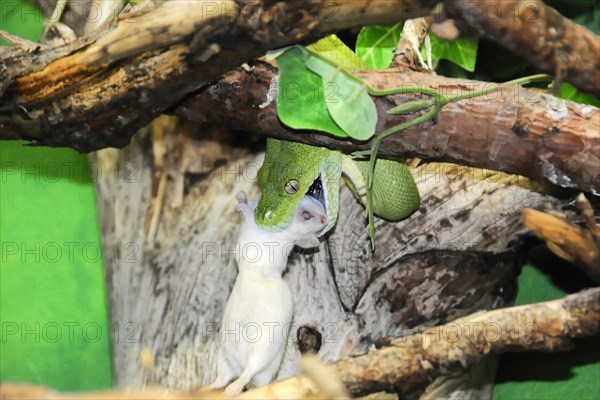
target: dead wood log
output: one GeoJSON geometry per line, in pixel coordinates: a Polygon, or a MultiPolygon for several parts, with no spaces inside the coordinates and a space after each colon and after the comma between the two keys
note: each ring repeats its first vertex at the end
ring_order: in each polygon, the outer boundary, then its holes
{"type": "Polygon", "coordinates": [[[380,388],[399,386],[404,391],[409,391],[430,369],[451,370],[460,365],[467,365],[490,353],[500,353],[515,349],[526,350],[549,351],[565,350],[569,348],[570,338],[589,336],[600,333],[600,288],[593,288],[553,301],[492,311],[462,318],[445,325],[432,328],[414,336],[391,340],[389,346],[352,359],[342,361],[336,364],[336,369],[342,381],[353,395],[375,391],[380,388]]]}
{"type": "Polygon", "coordinates": [[[39,48],[34,56],[26,49],[16,49],[2,56],[0,84],[3,105],[0,111],[0,131],[3,138],[21,138],[52,146],[68,146],[85,152],[110,146],[123,147],[128,143],[132,134],[187,95],[219,77],[223,73],[263,54],[266,50],[321,37],[329,32],[367,24],[397,22],[426,12],[419,1],[360,0],[340,3],[332,0],[261,1],[229,0],[216,3],[208,0],[163,1],[140,14],[119,21],[113,29],[93,39],[87,46],[73,49],[70,54],[54,54],[54,48],[39,48]]]}
{"type": "Polygon", "coordinates": [[[554,75],[558,82],[567,81],[585,92],[600,95],[600,38],[588,29],[564,17],[555,10],[539,0],[454,0],[445,3],[446,15],[464,20],[479,33],[522,56],[540,69],[554,75]]]}
{"type": "MultiPolygon", "coordinates": [[[[373,349],[366,354],[337,362],[330,380],[340,379],[351,394],[358,395],[383,390],[410,392],[418,385],[442,373],[458,369],[480,359],[487,354],[518,350],[537,351],[561,351],[569,348],[571,339],[600,333],[600,288],[593,288],[552,301],[477,313],[406,337],[393,339],[382,348],[373,349]]],[[[4,383],[0,387],[2,398],[8,400],[26,398],[59,400],[96,398],[129,399],[145,398],[149,397],[170,400],[197,398],[222,398],[218,392],[177,392],[152,389],[138,392],[105,392],[62,394],[39,387],[26,385],[13,385],[4,383]]],[[[319,386],[306,377],[299,376],[240,394],[240,399],[256,399],[313,398],[318,395],[319,386]]]]}
{"type": "Polygon", "coordinates": [[[581,194],[578,199],[586,220],[586,227],[581,227],[570,221],[566,215],[556,212],[543,212],[528,208],[522,209],[523,225],[544,240],[551,251],[560,257],[574,264],[593,280],[600,283],[600,229],[597,224],[590,203],[581,194]]]}
{"type": "MultiPolygon", "coordinates": [[[[506,85],[497,93],[461,101],[446,105],[434,120],[403,131],[383,141],[379,154],[392,157],[417,157],[428,160],[440,160],[523,175],[538,180],[600,194],[600,109],[559,99],[538,90],[524,88],[518,85],[506,85]]],[[[267,135],[339,149],[347,152],[368,149],[370,144],[338,139],[329,136],[295,131],[283,125],[278,119],[275,101],[277,86],[277,70],[269,64],[259,62],[250,70],[238,69],[229,73],[218,82],[185,102],[175,110],[176,114],[195,121],[225,122],[232,127],[267,135]]],[[[392,69],[384,71],[356,73],[364,80],[378,88],[416,86],[435,88],[449,94],[462,93],[486,87],[487,83],[457,79],[451,79],[403,69],[392,69]]],[[[375,98],[379,117],[377,131],[381,131],[416,116],[390,116],[385,112],[400,103],[417,98],[412,95],[405,94],[375,98]]]]}
{"type": "MultiPolygon", "coordinates": [[[[254,177],[261,158],[247,150],[261,144],[251,137],[240,143],[240,136],[218,131],[209,134],[190,122],[168,120],[166,135],[155,127],[152,135],[142,132],[122,151],[108,149],[93,155],[93,169],[110,173],[98,173],[97,188],[102,230],[112,325],[122,334],[113,341],[115,381],[117,387],[140,387],[146,382],[173,389],[190,390],[214,380],[214,356],[219,343],[218,326],[237,271],[232,254],[238,222],[233,194],[240,190],[258,193],[254,177]],[[138,363],[141,350],[149,349],[154,356],[154,366],[150,372],[138,363]]],[[[340,215],[334,232],[314,252],[294,253],[284,277],[292,290],[295,310],[292,333],[278,379],[298,375],[301,351],[313,351],[327,363],[365,352],[370,345],[388,337],[405,336],[477,311],[509,305],[514,297],[514,279],[520,266],[520,206],[538,207],[547,202],[560,206],[560,201],[547,194],[544,187],[520,177],[446,164],[425,164],[414,172],[423,201],[420,210],[399,224],[376,220],[377,251],[372,253],[365,225],[365,211],[345,188],[341,194],[340,215]]]]}

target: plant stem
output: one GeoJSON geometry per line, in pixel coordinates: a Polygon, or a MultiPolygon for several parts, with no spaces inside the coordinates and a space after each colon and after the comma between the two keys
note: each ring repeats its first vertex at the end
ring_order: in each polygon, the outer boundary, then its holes
{"type": "Polygon", "coordinates": [[[392,135],[401,131],[425,122],[435,117],[444,105],[448,103],[492,93],[497,91],[501,85],[514,84],[525,84],[537,81],[552,80],[551,76],[544,74],[538,74],[521,78],[498,84],[494,86],[463,94],[447,97],[437,90],[428,88],[408,87],[403,87],[381,90],[375,89],[363,82],[370,94],[375,95],[387,95],[403,93],[419,93],[432,96],[436,99],[436,103],[434,107],[422,115],[414,119],[387,129],[375,138],[370,151],[359,152],[355,152],[354,155],[363,155],[369,153],[370,155],[367,183],[367,196],[366,207],[368,216],[369,228],[369,234],[373,250],[375,246],[374,237],[374,217],[372,205],[372,187],[374,179],[376,161],[380,145],[383,140],[392,135]]]}

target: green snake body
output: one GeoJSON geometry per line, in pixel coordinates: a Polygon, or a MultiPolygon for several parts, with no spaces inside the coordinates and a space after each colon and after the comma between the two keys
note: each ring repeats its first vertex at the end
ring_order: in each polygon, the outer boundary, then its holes
{"type": "MultiPolygon", "coordinates": [[[[357,161],[339,151],[293,142],[269,138],[264,163],[258,172],[257,179],[262,192],[260,200],[255,211],[255,220],[261,228],[271,230],[282,230],[289,224],[301,200],[317,180],[321,181],[322,193],[308,193],[323,201],[329,222],[319,235],[320,236],[329,231],[336,224],[339,208],[340,177],[343,173],[351,190],[362,205],[366,205],[366,196],[368,161],[357,161]]],[[[418,208],[420,201],[419,193],[410,171],[404,163],[390,160],[378,159],[376,165],[372,190],[374,214],[393,221],[405,218],[418,208]]]]}
{"type": "MultiPolygon", "coordinates": [[[[329,223],[318,235],[323,235],[336,224],[339,208],[339,181],[342,174],[346,177],[350,188],[361,204],[366,205],[369,222],[369,234],[374,247],[374,229],[373,214],[394,221],[405,218],[419,207],[420,196],[410,170],[403,162],[377,158],[380,142],[393,134],[433,118],[445,104],[497,91],[497,85],[448,97],[433,88],[411,87],[402,87],[387,89],[378,89],[371,87],[350,73],[348,69],[365,69],[366,64],[333,35],[307,47],[305,62],[309,69],[320,70],[334,82],[336,74],[345,73],[366,89],[369,95],[376,96],[404,93],[419,93],[427,98],[404,103],[387,112],[391,114],[403,114],[427,111],[416,115],[413,119],[383,131],[374,139],[371,150],[365,153],[370,155],[369,161],[358,161],[341,152],[294,142],[268,138],[265,161],[258,173],[258,181],[262,194],[255,212],[256,223],[265,230],[281,230],[289,225],[302,198],[307,194],[314,196],[324,204],[329,223]],[[323,59],[337,67],[332,71],[331,66],[323,64],[323,59]]],[[[548,79],[548,75],[534,75],[505,83],[519,84],[548,79]]],[[[349,121],[335,121],[338,125],[349,121]]],[[[354,155],[362,155],[366,152],[358,152],[354,155]]]]}

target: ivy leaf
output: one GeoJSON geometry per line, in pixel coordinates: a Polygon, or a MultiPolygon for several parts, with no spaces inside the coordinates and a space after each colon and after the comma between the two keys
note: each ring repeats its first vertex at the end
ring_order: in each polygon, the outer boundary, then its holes
{"type": "Polygon", "coordinates": [[[578,103],[592,105],[596,107],[600,107],[600,100],[594,96],[580,91],[575,87],[568,83],[565,82],[561,83],[559,91],[554,96],[567,100],[573,101],[578,103]]]}
{"type": "Polygon", "coordinates": [[[273,54],[277,59],[280,75],[277,108],[279,117],[284,124],[296,129],[309,129],[325,131],[339,137],[350,137],[360,140],[366,140],[373,136],[377,121],[377,111],[364,83],[345,72],[345,68],[368,69],[367,64],[350,49],[335,35],[331,35],[307,47],[295,46],[273,54]]]}
{"type": "MultiPolygon", "coordinates": [[[[438,61],[441,59],[446,59],[458,65],[468,71],[473,72],[475,67],[478,43],[476,38],[467,36],[460,37],[451,42],[443,40],[433,33],[429,33],[431,44],[431,53],[433,61],[438,61]]],[[[421,50],[423,57],[426,57],[424,45],[421,50]]]]}
{"type": "Polygon", "coordinates": [[[364,84],[350,77],[343,72],[341,67],[335,66],[311,53],[305,61],[309,69],[321,76],[323,83],[324,92],[328,93],[325,104],[334,122],[349,136],[358,140],[366,140],[373,136],[377,121],[377,113],[375,105],[370,97],[364,84]]]}
{"type": "Polygon", "coordinates": [[[596,34],[600,34],[600,7],[597,3],[594,8],[583,14],[573,18],[573,21],[579,24],[584,26],[596,34]]]}
{"type": "Polygon", "coordinates": [[[348,69],[353,69],[364,70],[369,69],[369,65],[361,58],[349,48],[335,35],[330,35],[306,47],[314,52],[315,52],[335,65],[348,69]]]}
{"type": "Polygon", "coordinates": [[[366,26],[362,28],[358,36],[356,46],[356,52],[368,65],[371,69],[384,69],[389,67],[393,59],[394,51],[398,44],[404,23],[398,23],[393,25],[376,25],[366,26]]]}
{"type": "Polygon", "coordinates": [[[277,102],[277,112],[280,119],[285,125],[295,129],[304,129],[324,131],[339,137],[349,137],[346,133],[337,125],[331,116],[325,104],[325,99],[329,95],[323,91],[323,80],[319,75],[307,68],[305,61],[305,50],[299,47],[291,47],[277,58],[277,62],[280,74],[277,102]]]}

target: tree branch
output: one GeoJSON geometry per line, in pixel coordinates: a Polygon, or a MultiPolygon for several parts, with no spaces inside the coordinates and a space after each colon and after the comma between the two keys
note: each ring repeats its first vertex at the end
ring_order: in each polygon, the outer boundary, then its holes
{"type": "MultiPolygon", "coordinates": [[[[383,142],[380,151],[384,156],[415,157],[430,160],[440,160],[523,175],[538,180],[600,194],[600,109],[559,99],[540,91],[514,85],[502,87],[499,92],[449,104],[442,109],[435,120],[398,133],[383,142]]],[[[275,105],[277,69],[268,64],[259,62],[251,70],[239,69],[228,73],[222,80],[184,102],[175,110],[176,114],[192,120],[225,123],[233,127],[257,133],[339,149],[347,152],[369,149],[370,143],[359,143],[323,135],[295,131],[284,126],[278,119],[275,105]]],[[[357,72],[358,76],[376,87],[418,86],[435,88],[447,94],[462,93],[482,88],[490,83],[447,78],[406,70],[393,69],[384,71],[357,72]]],[[[390,108],[415,97],[407,94],[375,98],[378,114],[377,133],[416,116],[391,116],[386,113],[390,108]]]]}
{"type": "Polygon", "coordinates": [[[2,59],[1,69],[8,71],[0,80],[3,93],[0,114],[1,138],[23,138],[50,146],[67,146],[86,151],[114,146],[125,147],[133,133],[179,101],[187,94],[218,78],[223,73],[263,54],[266,50],[317,38],[334,31],[366,24],[396,22],[426,13],[418,0],[358,0],[342,3],[332,0],[258,1],[232,0],[217,2],[207,0],[166,1],[142,15],[119,21],[116,27],[86,46],[62,57],[42,57],[53,48],[41,48],[35,58],[27,50],[15,51],[2,59]]]}
{"type": "Polygon", "coordinates": [[[409,393],[419,385],[431,378],[478,361],[488,354],[519,350],[555,351],[567,349],[570,338],[593,335],[600,331],[600,287],[577,293],[558,300],[497,310],[471,315],[408,337],[393,339],[390,345],[361,356],[338,362],[335,366],[339,376],[351,394],[356,395],[392,388],[399,388],[402,392],[409,393]]]}
{"type": "MultiPolygon", "coordinates": [[[[592,288],[557,300],[478,313],[429,329],[417,334],[391,340],[387,345],[360,356],[337,362],[333,367],[337,377],[331,376],[332,381],[338,378],[353,396],[385,390],[399,391],[409,393],[438,376],[451,372],[478,361],[488,354],[499,354],[509,351],[557,351],[569,349],[570,339],[598,334],[600,330],[600,288],[592,288]]],[[[70,394],[62,394],[40,387],[25,385],[13,385],[4,383],[0,387],[0,394],[3,399],[19,399],[25,397],[32,399],[54,399],[58,400],[104,398],[160,398],[164,399],[221,398],[220,392],[179,392],[150,389],[146,391],[126,392],[113,391],[70,394]]],[[[305,376],[299,376],[241,393],[240,398],[314,398],[315,390],[319,393],[320,385],[305,376]]]]}
{"type": "Polygon", "coordinates": [[[590,204],[585,197],[581,194],[578,200],[581,208],[591,214],[591,218],[587,218],[587,226],[583,228],[569,221],[564,214],[542,212],[529,208],[521,209],[523,223],[525,227],[533,232],[540,238],[544,240],[551,251],[560,257],[574,264],[589,277],[597,282],[600,282],[600,229],[596,224],[590,204]]]}
{"type": "MultiPolygon", "coordinates": [[[[217,3],[205,0],[160,2],[122,17],[114,28],[101,36],[96,35],[55,48],[41,46],[36,50],[21,48],[3,52],[0,83],[3,105],[0,109],[0,138],[35,140],[44,145],[73,147],[81,151],[126,145],[135,131],[191,93],[239,64],[241,60],[250,60],[263,54],[265,50],[320,37],[331,31],[367,24],[393,22],[425,15],[433,1],[421,0],[361,0],[340,3],[332,0],[262,1],[229,0],[217,3]]],[[[455,2],[463,17],[484,34],[500,41],[507,41],[509,47],[526,56],[540,68],[552,72],[583,89],[597,94],[600,83],[598,36],[564,18],[540,2],[490,1],[455,2]],[[497,10],[504,18],[485,19],[486,10],[497,10]],[[515,25],[512,18],[517,14],[523,23],[515,25]],[[544,40],[532,42],[526,38],[539,36],[544,40]],[[566,64],[564,72],[556,66],[566,64]]]]}
{"type": "MultiPolygon", "coordinates": [[[[55,48],[46,47],[13,49],[4,54],[0,68],[7,72],[2,78],[3,105],[0,109],[0,137],[35,140],[44,145],[73,147],[81,151],[125,146],[134,132],[161,112],[170,109],[187,94],[195,91],[243,60],[260,55],[267,49],[321,36],[327,31],[374,22],[395,21],[424,12],[419,1],[392,2],[383,0],[337,3],[330,0],[286,2],[222,2],[216,9],[213,2],[199,1],[169,1],[122,18],[114,29],[100,37],[90,37],[55,48]]],[[[386,141],[382,153],[389,156],[416,156],[511,172],[599,194],[599,137],[598,110],[518,88],[511,92],[448,105],[432,123],[409,130],[386,141]]],[[[196,121],[198,112],[215,122],[230,121],[232,125],[263,133],[349,150],[364,149],[369,146],[318,136],[295,136],[279,124],[273,104],[267,105],[267,99],[241,93],[227,94],[213,86],[197,98],[221,110],[207,110],[200,104],[187,103],[176,112],[196,121]],[[235,110],[226,108],[232,96],[243,101],[235,110]],[[245,110],[245,104],[264,107],[245,110]]],[[[445,79],[403,71],[403,75],[393,76],[398,70],[382,72],[367,72],[358,74],[373,84],[387,87],[411,84],[454,90],[467,90],[480,83],[445,79]]],[[[380,128],[390,127],[404,120],[385,114],[389,104],[397,104],[403,100],[398,96],[378,100],[380,128]]],[[[261,81],[252,83],[260,93],[266,93],[275,71],[264,72],[261,81]]],[[[227,89],[248,86],[248,81],[232,82],[230,78],[251,79],[255,76],[238,76],[236,71],[226,81],[227,89]]],[[[565,24],[564,37],[571,37],[570,29],[580,29],[574,24],[565,24]]],[[[555,15],[544,7],[541,16],[555,15]]],[[[505,15],[511,9],[505,0],[505,15]]],[[[479,6],[489,8],[490,4],[483,2],[479,6]]],[[[494,33],[495,24],[487,30],[494,33]]]]}
{"type": "Polygon", "coordinates": [[[527,59],[538,68],[555,76],[558,82],[567,81],[585,92],[600,95],[600,38],[586,28],[573,22],[539,0],[456,0],[445,3],[446,13],[451,16],[458,15],[481,34],[527,59]]]}

